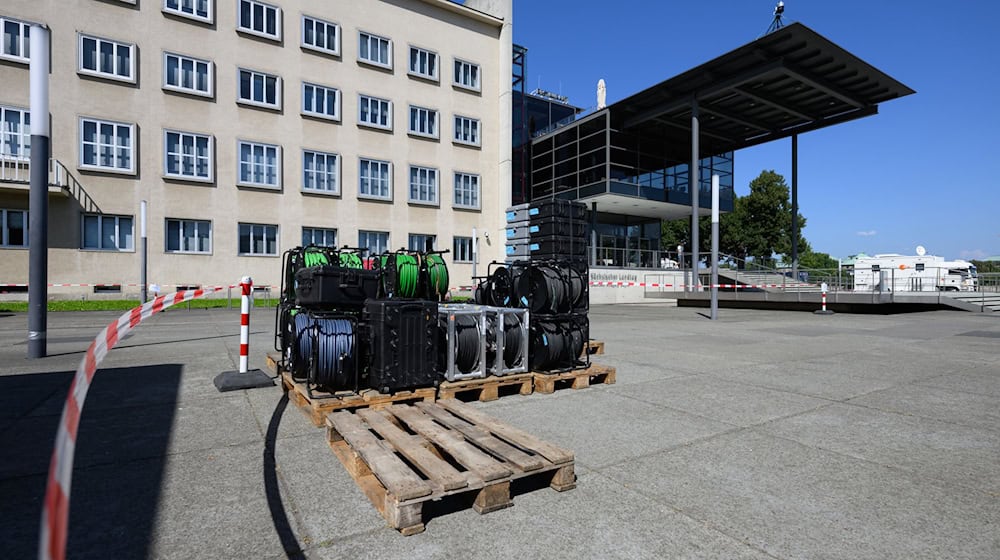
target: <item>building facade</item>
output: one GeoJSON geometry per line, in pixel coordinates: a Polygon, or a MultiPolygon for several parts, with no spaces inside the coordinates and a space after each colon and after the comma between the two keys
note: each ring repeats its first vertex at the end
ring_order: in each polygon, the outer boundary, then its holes
{"type": "Polygon", "coordinates": [[[0,250],[0,283],[27,283],[27,166],[30,144],[28,27],[32,22],[49,26],[51,37],[50,113],[52,145],[50,183],[49,278],[52,283],[110,284],[135,294],[140,271],[140,203],[148,201],[148,281],[164,287],[226,285],[250,274],[258,285],[278,284],[283,251],[305,243],[368,248],[374,253],[401,248],[424,248],[430,239],[437,249],[449,249],[453,286],[471,284],[473,229],[497,235],[479,241],[479,262],[502,257],[503,212],[510,202],[511,124],[511,1],[384,0],[132,0],[10,0],[0,5],[0,204],[3,232],[0,250]]]}

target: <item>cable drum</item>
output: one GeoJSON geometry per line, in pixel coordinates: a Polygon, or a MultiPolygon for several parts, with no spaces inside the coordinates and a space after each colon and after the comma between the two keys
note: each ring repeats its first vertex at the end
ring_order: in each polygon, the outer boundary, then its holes
{"type": "Polygon", "coordinates": [[[529,270],[528,279],[530,310],[534,313],[557,313],[565,304],[569,291],[564,280],[557,269],[550,266],[542,265],[533,267],[529,270]]]}
{"type": "Polygon", "coordinates": [[[354,252],[343,251],[339,253],[339,260],[340,266],[346,268],[359,269],[363,268],[363,261],[361,257],[358,253],[354,252]]]}
{"type": "Polygon", "coordinates": [[[554,323],[539,323],[534,325],[532,329],[532,369],[537,370],[549,369],[563,360],[567,345],[564,334],[558,330],[554,323]]]}
{"type": "Polygon", "coordinates": [[[300,371],[312,365],[307,371],[310,382],[334,390],[355,389],[355,356],[356,340],[352,321],[345,319],[318,318],[305,313],[297,313],[294,320],[295,325],[296,353],[294,362],[300,371]],[[317,346],[314,351],[314,340],[317,346]]]}
{"type": "Polygon", "coordinates": [[[570,305],[574,308],[578,307],[583,304],[582,297],[584,293],[585,283],[584,277],[581,272],[570,267],[569,270],[570,296],[570,305]]]}
{"type": "Polygon", "coordinates": [[[489,278],[488,295],[486,299],[490,305],[497,307],[510,307],[511,299],[512,277],[510,271],[504,267],[498,267],[489,278]]]}
{"type": "Polygon", "coordinates": [[[522,351],[521,320],[519,316],[513,313],[508,313],[504,315],[504,350],[503,357],[505,366],[510,368],[519,364],[522,351]]]}
{"type": "Polygon", "coordinates": [[[456,367],[463,373],[469,373],[475,368],[479,360],[480,352],[480,345],[479,326],[476,317],[468,315],[455,315],[455,331],[456,335],[455,348],[456,355],[455,360],[456,367]]]}
{"type": "Polygon", "coordinates": [[[428,277],[429,291],[431,296],[437,296],[443,299],[448,292],[449,284],[449,279],[447,267],[444,260],[440,254],[432,253],[425,256],[424,260],[426,264],[428,277]]]}

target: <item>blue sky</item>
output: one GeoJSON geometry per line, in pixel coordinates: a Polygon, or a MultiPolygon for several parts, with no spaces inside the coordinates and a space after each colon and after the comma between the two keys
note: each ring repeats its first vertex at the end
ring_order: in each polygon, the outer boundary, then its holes
{"type": "MultiPolygon", "coordinates": [[[[912,254],[916,245],[924,245],[929,253],[952,258],[982,258],[1000,253],[1000,1],[932,2],[924,0],[786,0],[785,21],[803,23],[913,89],[917,94],[883,104],[878,115],[799,136],[799,210],[809,221],[803,233],[816,250],[841,258],[859,252],[912,254]]],[[[571,103],[585,108],[596,105],[596,83],[602,77],[607,83],[609,104],[758,38],[769,26],[775,0],[702,0],[685,2],[641,0],[514,0],[514,41],[528,48],[528,85],[569,96],[571,103]]],[[[736,193],[747,194],[749,182],[764,169],[773,169],[791,181],[791,140],[787,139],[736,152],[736,193]]]]}

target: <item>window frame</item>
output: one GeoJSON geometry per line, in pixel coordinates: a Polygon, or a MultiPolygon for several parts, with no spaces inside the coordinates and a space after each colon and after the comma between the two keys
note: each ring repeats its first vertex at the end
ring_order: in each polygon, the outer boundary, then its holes
{"type": "Polygon", "coordinates": [[[306,14],[301,14],[300,21],[300,47],[312,51],[333,56],[340,57],[342,51],[341,47],[342,43],[342,29],[339,24],[321,18],[306,14]],[[312,20],[314,23],[320,23],[328,27],[333,27],[336,33],[334,50],[312,44],[306,42],[306,19],[312,20]]]}
{"type": "Polygon", "coordinates": [[[80,250],[83,251],[128,253],[136,251],[136,242],[135,235],[136,231],[135,215],[123,215],[99,213],[86,213],[81,213],[80,229],[80,250]],[[98,229],[97,238],[99,246],[103,237],[101,233],[104,228],[104,224],[105,218],[114,218],[115,230],[114,236],[115,242],[115,248],[91,247],[86,247],[86,224],[87,218],[97,218],[98,229]],[[120,222],[122,218],[126,218],[130,220],[131,224],[131,236],[132,246],[124,248],[118,247],[118,242],[120,238],[120,222]]]}
{"type": "Polygon", "coordinates": [[[385,69],[392,70],[393,66],[394,49],[393,40],[390,38],[363,30],[358,30],[358,50],[357,59],[359,63],[385,69]],[[369,40],[369,54],[371,39],[383,40],[387,42],[387,63],[362,57],[362,51],[361,47],[362,41],[366,35],[369,40]]]}
{"type": "Polygon", "coordinates": [[[0,157],[9,160],[20,162],[30,162],[31,136],[30,109],[11,105],[0,105],[0,157]],[[3,126],[7,121],[4,114],[10,112],[16,112],[20,113],[20,132],[15,133],[4,131],[3,126]],[[19,139],[19,155],[5,153],[4,149],[7,144],[4,140],[7,136],[17,136],[19,139]]]}
{"type": "Polygon", "coordinates": [[[206,98],[214,99],[215,87],[215,65],[213,61],[199,58],[175,52],[164,50],[161,58],[162,70],[162,89],[206,98]],[[197,64],[202,63],[207,66],[207,81],[208,91],[202,91],[195,88],[186,88],[181,85],[174,85],[169,83],[168,64],[168,57],[174,57],[178,59],[178,68],[183,60],[189,60],[194,64],[195,70],[195,76],[197,76],[197,64]]]}
{"type": "Polygon", "coordinates": [[[453,172],[453,208],[468,210],[481,210],[482,202],[482,191],[481,174],[458,171],[453,172]],[[476,205],[471,205],[458,202],[459,198],[458,196],[459,180],[459,176],[466,177],[475,178],[476,205]]]}
{"type": "Polygon", "coordinates": [[[412,136],[433,139],[440,139],[440,111],[435,109],[414,105],[409,105],[407,119],[407,133],[412,136]],[[434,121],[433,132],[427,133],[412,128],[414,111],[423,111],[434,115],[434,121]]]}
{"type": "Polygon", "coordinates": [[[468,146],[477,147],[481,147],[482,143],[482,131],[481,120],[470,117],[467,117],[459,114],[455,114],[453,120],[453,134],[452,139],[453,143],[468,146]],[[467,121],[475,123],[475,141],[468,141],[459,137],[462,129],[458,122],[460,120],[467,121]]]}
{"type": "Polygon", "coordinates": [[[276,257],[280,255],[280,224],[268,224],[244,222],[238,222],[237,235],[237,256],[244,257],[276,257]],[[274,232],[274,239],[275,253],[270,253],[266,252],[262,253],[257,253],[253,252],[253,227],[258,226],[265,228],[264,237],[265,248],[267,243],[267,228],[273,228],[274,232]],[[245,253],[241,251],[240,243],[241,231],[244,225],[250,227],[250,251],[245,253]]]}
{"type": "MultiPolygon", "coordinates": [[[[214,135],[164,128],[163,133],[163,177],[166,179],[204,183],[213,183],[215,178],[215,150],[214,135]],[[171,134],[176,134],[184,136],[191,136],[196,140],[199,138],[204,138],[208,140],[207,150],[208,156],[208,176],[204,177],[170,173],[168,164],[170,145],[167,138],[171,134]]],[[[194,155],[195,165],[196,170],[198,157],[197,152],[194,155]]],[[[182,158],[185,154],[181,154],[182,158]]],[[[197,144],[195,148],[197,151],[197,144]]]]}
{"type": "Polygon", "coordinates": [[[457,236],[453,236],[453,246],[452,250],[453,260],[454,263],[472,263],[474,260],[472,237],[457,236]],[[466,253],[465,246],[467,243],[467,252],[468,256],[467,260],[459,257],[466,253]],[[459,251],[458,242],[461,242],[463,246],[463,251],[459,251]]]}
{"type": "MultiPolygon", "coordinates": [[[[194,13],[190,13],[184,12],[181,8],[182,0],[177,0],[178,8],[175,9],[168,6],[168,0],[163,0],[161,11],[164,13],[196,21],[210,24],[214,24],[215,16],[215,4],[216,0],[205,0],[208,7],[208,14],[205,18],[194,13]]],[[[191,3],[198,2],[196,0],[191,3]]]]}
{"type": "Polygon", "coordinates": [[[30,64],[30,23],[16,18],[0,15],[0,59],[6,60],[22,64],[30,64]],[[7,53],[4,49],[4,44],[2,40],[7,21],[19,25],[20,33],[18,34],[21,54],[16,55],[7,53]]]}
{"type": "Polygon", "coordinates": [[[480,64],[456,57],[453,59],[452,74],[453,80],[452,85],[458,88],[474,92],[482,92],[482,69],[480,64]],[[456,67],[458,65],[468,66],[476,69],[476,76],[474,81],[474,85],[468,85],[460,81],[457,74],[461,74],[456,67]]]}
{"type": "Polygon", "coordinates": [[[283,78],[279,75],[243,67],[237,67],[236,94],[236,101],[238,105],[242,105],[267,109],[277,111],[282,111],[283,107],[283,78]],[[265,77],[264,101],[257,101],[253,99],[246,99],[242,98],[242,72],[250,73],[251,85],[251,97],[253,93],[253,86],[252,82],[255,74],[265,77]],[[266,102],[266,78],[275,78],[275,104],[270,104],[266,102]]]}
{"type": "Polygon", "coordinates": [[[338,232],[337,228],[332,228],[308,226],[302,226],[301,228],[302,246],[306,246],[312,244],[323,247],[337,248],[338,232]],[[314,243],[315,239],[315,234],[318,232],[322,232],[325,238],[327,234],[332,233],[333,239],[332,244],[326,244],[320,245],[314,243]],[[306,243],[306,230],[311,230],[313,234],[312,234],[310,243],[306,243]]]}
{"type": "MultiPolygon", "coordinates": [[[[236,183],[238,187],[242,187],[280,191],[282,190],[282,175],[283,171],[282,148],[281,144],[274,144],[251,140],[237,139],[237,147],[236,162],[237,166],[236,183]],[[275,148],[275,172],[276,184],[260,183],[242,180],[242,168],[243,162],[241,158],[242,146],[245,144],[251,146],[251,151],[254,146],[261,146],[265,148],[275,148]]],[[[267,165],[265,162],[265,169],[267,165]]]]}
{"type": "MultiPolygon", "coordinates": [[[[339,153],[321,151],[304,148],[301,150],[302,156],[302,183],[301,192],[309,194],[314,194],[337,197],[341,196],[341,180],[342,158],[339,153]],[[323,156],[326,160],[332,156],[335,160],[335,168],[333,174],[333,180],[335,187],[330,190],[307,188],[306,172],[310,172],[306,169],[305,159],[307,153],[323,156]]],[[[317,170],[312,172],[319,173],[317,170]]]]}
{"type": "Polygon", "coordinates": [[[385,248],[382,252],[374,253],[368,252],[367,257],[371,258],[376,257],[386,251],[388,251],[391,244],[391,232],[387,231],[371,230],[364,230],[358,229],[358,247],[366,251],[370,248],[367,244],[362,244],[361,239],[362,234],[385,234],[385,248]]]}
{"type": "MultiPolygon", "coordinates": [[[[341,122],[342,93],[339,88],[331,86],[310,82],[303,81],[301,89],[301,106],[300,115],[336,122],[341,122]],[[334,92],[334,115],[307,110],[306,105],[306,87],[318,88],[322,90],[334,92]]],[[[314,100],[315,98],[315,90],[314,92],[314,100]]]]}
{"type": "MultiPolygon", "coordinates": [[[[138,142],[137,125],[133,123],[128,123],[92,117],[81,116],[78,120],[78,127],[79,137],[78,141],[79,153],[79,169],[83,170],[124,175],[137,175],[137,162],[138,142]],[[95,122],[98,127],[102,124],[109,124],[116,127],[115,139],[118,137],[117,127],[125,127],[129,129],[130,150],[131,154],[129,168],[109,167],[85,163],[84,145],[85,141],[84,132],[85,122],[95,122]]],[[[118,146],[113,146],[115,150],[115,158],[117,159],[118,146]]],[[[100,146],[99,142],[95,141],[95,146],[100,146]]]]}
{"type": "MultiPolygon", "coordinates": [[[[357,116],[358,122],[358,126],[380,130],[391,131],[393,130],[394,109],[392,100],[378,97],[362,93],[358,93],[358,112],[357,116]],[[373,123],[362,119],[363,104],[365,100],[369,100],[369,114],[371,114],[370,105],[370,101],[376,101],[382,103],[386,103],[388,107],[387,118],[387,125],[382,125],[378,123],[373,123]]],[[[381,116],[381,109],[379,113],[381,116]]]]}
{"type": "Polygon", "coordinates": [[[283,12],[282,7],[258,0],[237,0],[236,5],[236,32],[242,33],[278,42],[280,43],[283,39],[283,12]],[[264,11],[264,19],[265,23],[264,27],[266,30],[267,10],[273,10],[276,18],[275,26],[276,34],[272,35],[264,31],[258,31],[252,28],[254,18],[253,9],[253,5],[259,5],[263,7],[264,11]],[[242,14],[241,9],[244,3],[250,4],[251,27],[243,27],[241,18],[242,14]]]}
{"type": "Polygon", "coordinates": [[[0,208],[0,248],[9,249],[27,249],[29,245],[29,210],[23,209],[0,208]],[[11,213],[18,213],[22,214],[23,226],[23,244],[19,245],[11,245],[9,241],[10,233],[9,220],[8,215],[11,213]]]}
{"type": "Polygon", "coordinates": [[[440,170],[437,168],[410,164],[408,168],[407,181],[408,203],[417,205],[439,207],[440,205],[440,170]],[[413,197],[413,174],[415,170],[419,172],[422,171],[433,172],[434,184],[433,183],[434,193],[433,200],[423,200],[413,197]]]}
{"type": "Polygon", "coordinates": [[[214,252],[214,225],[212,220],[207,220],[176,218],[164,218],[164,253],[169,254],[202,255],[212,255],[214,252]],[[183,233],[184,229],[183,226],[187,223],[194,223],[196,228],[195,238],[198,238],[197,233],[199,224],[207,224],[208,228],[208,250],[204,251],[179,249],[175,250],[169,249],[170,236],[169,227],[171,222],[177,222],[179,235],[178,242],[178,247],[182,247],[184,238],[183,233]]]}
{"type": "Polygon", "coordinates": [[[432,250],[437,250],[437,234],[408,233],[408,242],[407,246],[410,251],[414,251],[422,253],[426,251],[426,242],[427,238],[432,238],[432,250]],[[424,242],[421,247],[414,248],[413,245],[415,238],[424,242]]]}
{"type": "Polygon", "coordinates": [[[394,169],[392,161],[364,157],[362,156],[358,158],[358,198],[365,200],[385,201],[392,202],[394,193],[393,180],[394,169]],[[362,174],[362,162],[366,161],[371,163],[383,164],[387,164],[387,196],[362,193],[362,182],[366,179],[362,174]]]}
{"type": "Polygon", "coordinates": [[[138,48],[136,44],[119,41],[82,32],[77,32],[77,74],[105,79],[113,81],[131,84],[137,84],[138,78],[136,74],[138,58],[138,48]],[[127,47],[129,51],[129,76],[125,77],[113,72],[109,73],[101,70],[99,58],[102,42],[111,44],[114,48],[113,63],[117,68],[118,57],[117,53],[118,47],[127,47]],[[84,43],[86,39],[95,40],[95,59],[98,69],[94,70],[84,68],[84,43]]]}
{"type": "Polygon", "coordinates": [[[425,48],[412,45],[409,45],[407,60],[407,74],[413,77],[429,81],[436,83],[440,83],[440,64],[441,56],[435,51],[425,48]],[[435,71],[431,74],[424,73],[414,69],[412,66],[412,57],[414,51],[422,52],[434,57],[435,61],[435,71]]]}

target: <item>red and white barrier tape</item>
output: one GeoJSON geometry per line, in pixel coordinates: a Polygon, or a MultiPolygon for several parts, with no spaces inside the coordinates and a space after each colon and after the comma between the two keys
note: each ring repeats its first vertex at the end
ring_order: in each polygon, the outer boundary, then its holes
{"type": "MultiPolygon", "coordinates": [[[[128,283],[130,284],[107,283],[48,283],[47,287],[138,287],[142,284],[128,283]]],[[[218,291],[222,289],[233,288],[238,288],[240,284],[231,284],[233,285],[213,286],[203,286],[198,289],[218,291]]],[[[0,283],[0,288],[7,287],[29,287],[28,283],[0,283]]],[[[181,284],[177,285],[167,284],[157,284],[160,286],[188,286],[191,284],[181,284]]],[[[279,286],[256,286],[259,288],[279,289],[279,286]]],[[[149,284],[148,288],[155,284],[149,284]]]]}
{"type": "Polygon", "coordinates": [[[39,558],[43,560],[64,560],[68,528],[69,503],[75,447],[82,408],[97,368],[109,351],[136,326],[153,315],[176,304],[199,298],[223,288],[205,288],[200,290],[184,291],[158,297],[125,313],[102,330],[90,345],[76,371],[62,413],[51,460],[45,497],[43,507],[39,545],[39,558]]]}

